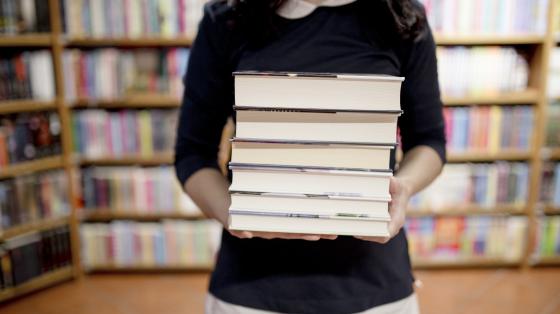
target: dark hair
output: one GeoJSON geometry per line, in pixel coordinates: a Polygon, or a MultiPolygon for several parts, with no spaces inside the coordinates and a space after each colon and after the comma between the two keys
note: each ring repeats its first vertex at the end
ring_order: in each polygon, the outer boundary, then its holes
{"type": "MultiPolygon", "coordinates": [[[[423,8],[416,0],[358,0],[358,5],[362,6],[358,11],[362,16],[363,21],[372,26],[380,26],[389,31],[386,37],[392,37],[392,39],[408,40],[410,39],[415,40],[421,36],[426,26],[426,16],[423,8]],[[375,12],[372,10],[379,10],[384,12],[384,18],[379,21],[373,21],[368,16],[368,12],[375,12]]],[[[275,11],[288,0],[228,0],[229,4],[233,6],[234,16],[234,25],[240,26],[253,44],[257,44],[265,42],[275,35],[278,25],[278,19],[275,19],[275,11]]]]}

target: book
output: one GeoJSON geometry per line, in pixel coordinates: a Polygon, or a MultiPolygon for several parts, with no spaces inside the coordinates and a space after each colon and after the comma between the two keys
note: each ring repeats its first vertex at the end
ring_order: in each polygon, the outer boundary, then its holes
{"type": "Polygon", "coordinates": [[[51,52],[47,50],[37,50],[5,55],[0,58],[0,75],[3,79],[0,82],[0,101],[6,100],[27,99],[34,99],[40,101],[50,101],[54,100],[55,93],[54,88],[54,76],[51,52]]]}
{"type": "Polygon", "coordinates": [[[42,33],[50,31],[50,19],[48,1],[36,0],[2,0],[0,4],[0,34],[13,35],[29,33],[42,33]]]}
{"type": "Polygon", "coordinates": [[[560,163],[556,162],[545,162],[543,166],[541,178],[541,185],[540,198],[541,202],[547,205],[555,207],[560,207],[560,163]]]}
{"type": "Polygon", "coordinates": [[[560,256],[560,216],[545,216],[538,218],[537,241],[536,253],[540,257],[556,257],[560,256]]]}
{"type": "MultiPolygon", "coordinates": [[[[549,98],[560,98],[560,47],[554,47],[550,52],[549,67],[549,71],[547,83],[548,84],[547,89],[547,93],[549,98]]],[[[560,41],[560,36],[558,38],[560,41]]]]}
{"type": "Polygon", "coordinates": [[[230,163],[229,167],[233,174],[233,179],[229,190],[251,192],[257,191],[262,192],[305,194],[323,194],[337,196],[376,197],[389,197],[389,184],[392,174],[391,170],[355,170],[340,168],[323,168],[319,167],[307,168],[284,167],[273,165],[266,166],[230,163]]]}
{"type": "Polygon", "coordinates": [[[235,106],[240,107],[253,107],[303,109],[340,110],[400,110],[400,88],[404,78],[383,75],[349,74],[317,73],[262,72],[252,71],[234,72],[235,80],[235,106]]]}
{"type": "Polygon", "coordinates": [[[258,140],[314,141],[319,142],[330,142],[354,144],[358,143],[375,144],[396,144],[396,137],[397,121],[400,111],[372,112],[330,111],[291,109],[287,110],[280,109],[276,110],[264,110],[260,108],[236,107],[236,137],[258,140]]]}
{"type": "Polygon", "coordinates": [[[328,142],[271,140],[251,140],[237,137],[232,139],[232,151],[231,162],[237,163],[256,164],[264,165],[271,164],[290,166],[313,166],[338,168],[343,167],[367,169],[389,169],[390,157],[394,146],[389,144],[387,145],[357,145],[328,142]]]}

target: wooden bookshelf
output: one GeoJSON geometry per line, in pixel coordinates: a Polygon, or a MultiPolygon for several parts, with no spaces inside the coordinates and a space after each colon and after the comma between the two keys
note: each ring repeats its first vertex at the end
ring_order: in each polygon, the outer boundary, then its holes
{"type": "Polygon", "coordinates": [[[543,212],[548,215],[560,215],[560,207],[555,206],[551,205],[545,205],[543,209],[543,212]]]}
{"type": "Polygon", "coordinates": [[[168,266],[162,265],[99,265],[91,266],[87,267],[87,271],[91,273],[97,272],[102,273],[116,272],[123,273],[121,272],[132,273],[148,273],[152,272],[156,273],[165,272],[175,273],[182,272],[209,272],[214,268],[214,264],[197,264],[193,265],[172,265],[168,266]]]}
{"type": "Polygon", "coordinates": [[[4,240],[33,231],[42,231],[64,226],[69,224],[69,217],[65,216],[66,217],[61,217],[41,220],[11,227],[0,232],[0,241],[4,240]]]}
{"type": "Polygon", "coordinates": [[[467,95],[462,97],[444,96],[442,98],[442,102],[447,106],[481,105],[515,105],[522,104],[533,105],[537,103],[539,99],[539,94],[537,89],[533,88],[529,88],[523,91],[500,94],[480,95],[472,95],[474,96],[467,95]]]}
{"type": "Polygon", "coordinates": [[[542,257],[538,258],[536,262],[533,264],[536,266],[560,266],[560,256],[554,256],[550,257],[542,257]]]}
{"type": "Polygon", "coordinates": [[[454,153],[450,153],[447,157],[449,162],[457,163],[470,162],[490,162],[499,160],[512,161],[528,161],[531,157],[531,152],[527,151],[503,151],[495,153],[485,152],[476,152],[454,153]]]}
{"type": "Polygon", "coordinates": [[[115,220],[153,221],[158,221],[166,219],[195,220],[206,218],[200,213],[167,212],[141,212],[128,209],[104,208],[89,208],[84,210],[81,216],[81,221],[94,222],[105,222],[115,220]]]}
{"type": "Polygon", "coordinates": [[[35,111],[52,110],[56,110],[57,107],[54,101],[38,101],[27,99],[24,100],[8,100],[0,101],[0,114],[8,114],[13,113],[35,111]]]}
{"type": "Polygon", "coordinates": [[[3,179],[11,177],[34,173],[35,172],[57,169],[63,167],[62,157],[58,154],[57,156],[41,158],[35,160],[22,162],[6,166],[0,169],[0,179],[3,179]]]}
{"type": "Polygon", "coordinates": [[[40,276],[22,284],[18,286],[5,289],[0,291],[0,302],[2,302],[9,299],[18,297],[40,289],[42,289],[73,278],[73,266],[68,266],[44,274],[40,276]]]}
{"type": "Polygon", "coordinates": [[[169,152],[170,153],[156,153],[151,156],[129,155],[118,156],[114,157],[110,157],[90,158],[86,157],[78,158],[80,164],[83,165],[133,165],[152,166],[166,164],[172,164],[174,159],[173,153],[169,152]]]}
{"type": "Polygon", "coordinates": [[[172,38],[158,37],[140,37],[138,38],[68,38],[64,39],[64,45],[70,47],[188,47],[192,45],[192,39],[186,37],[180,38],[176,37],[172,38]]]}
{"type": "Polygon", "coordinates": [[[548,154],[547,159],[556,160],[560,160],[560,148],[550,148],[548,154]]]}
{"type": "Polygon", "coordinates": [[[52,33],[35,33],[33,34],[5,35],[4,34],[0,36],[0,47],[47,47],[51,46],[52,42],[52,33]]]}
{"type": "Polygon", "coordinates": [[[428,209],[409,209],[407,212],[407,217],[420,217],[443,216],[461,216],[484,215],[497,215],[501,216],[506,215],[522,215],[527,213],[526,205],[500,204],[489,207],[484,207],[472,204],[474,205],[467,205],[437,209],[437,210],[426,208],[428,209]]]}
{"type": "Polygon", "coordinates": [[[98,100],[80,99],[72,103],[71,106],[78,109],[91,108],[116,109],[135,108],[179,108],[181,100],[176,97],[163,94],[143,94],[141,95],[133,95],[127,96],[121,99],[109,100],[98,100]]]}
{"type": "Polygon", "coordinates": [[[450,260],[445,260],[418,258],[412,258],[412,267],[415,269],[434,269],[457,268],[481,268],[490,267],[494,268],[499,267],[516,267],[520,266],[521,262],[520,260],[510,260],[498,258],[461,258],[450,260]]]}
{"type": "Polygon", "coordinates": [[[445,35],[435,34],[435,43],[442,46],[451,45],[455,46],[458,45],[464,45],[468,46],[473,45],[527,45],[544,44],[547,36],[541,35],[471,35],[445,35]]]}

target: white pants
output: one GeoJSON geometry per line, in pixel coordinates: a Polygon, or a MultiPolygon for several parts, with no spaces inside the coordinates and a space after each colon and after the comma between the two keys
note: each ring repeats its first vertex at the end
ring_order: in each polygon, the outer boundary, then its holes
{"type": "MultiPolygon", "coordinates": [[[[205,313],[208,314],[279,314],[281,313],[250,308],[225,302],[215,297],[211,294],[208,293],[205,304],[205,313]]],[[[419,307],[417,297],[415,293],[401,300],[386,304],[358,313],[359,314],[419,314],[419,307]]]]}

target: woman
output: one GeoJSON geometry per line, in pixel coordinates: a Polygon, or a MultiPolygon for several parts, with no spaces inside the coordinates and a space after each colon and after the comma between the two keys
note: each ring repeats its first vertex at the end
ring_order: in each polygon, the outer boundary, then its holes
{"type": "MultiPolygon", "coordinates": [[[[404,76],[401,99],[404,115],[398,120],[404,157],[389,188],[392,195],[390,238],[362,238],[291,234],[224,231],[215,270],[212,275],[206,307],[207,313],[418,313],[418,307],[412,286],[413,280],[403,226],[408,198],[429,184],[440,172],[445,159],[444,125],[437,79],[435,46],[422,6],[410,0],[246,0],[242,1],[216,1],[206,6],[205,13],[192,49],[185,83],[186,87],[178,130],[175,165],[178,177],[185,189],[206,215],[215,218],[227,228],[227,212],[230,202],[227,190],[229,183],[218,171],[217,154],[222,129],[228,117],[233,114],[233,71],[248,70],[275,71],[363,73],[404,76]]],[[[393,155],[391,167],[395,164],[393,155]]]]}

